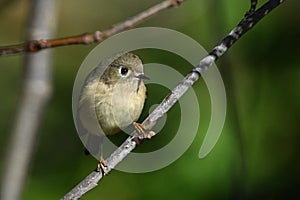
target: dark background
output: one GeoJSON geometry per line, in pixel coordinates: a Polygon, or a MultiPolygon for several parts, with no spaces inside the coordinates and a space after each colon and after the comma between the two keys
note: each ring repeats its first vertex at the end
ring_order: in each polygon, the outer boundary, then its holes
{"type": "MultiPolygon", "coordinates": [[[[115,171],[103,179],[98,187],[81,199],[184,199],[282,199],[296,194],[298,190],[300,174],[299,148],[300,144],[300,97],[299,38],[300,32],[299,1],[288,1],[278,7],[235,44],[217,63],[226,87],[228,106],[226,122],[220,139],[210,154],[203,159],[198,159],[198,152],[210,119],[210,100],[203,80],[198,81],[194,87],[197,92],[201,113],[201,119],[198,134],[192,145],[181,158],[167,167],[157,171],[143,174],[134,174],[115,171]]],[[[46,115],[41,126],[24,191],[23,199],[57,199],[61,197],[95,168],[97,161],[92,157],[83,155],[83,147],[75,129],[72,116],[72,89],[76,74],[82,61],[96,45],[87,46],[68,46],[54,49],[54,93],[46,111],[46,115]]],[[[250,5],[250,1],[230,0],[201,0],[188,0],[178,8],[165,11],[140,24],[139,27],[150,26],[170,28],[183,33],[198,41],[208,52],[239,22],[250,5]]],[[[59,11],[57,37],[67,36],[104,29],[153,5],[160,1],[134,0],[123,1],[119,0],[84,0],[78,1],[67,0],[59,2],[59,11]]],[[[2,162],[9,138],[20,90],[23,56],[0,57],[0,171],[4,174],[2,162]]],[[[29,2],[25,0],[0,1],[0,45],[7,45],[23,41],[29,2]]],[[[166,126],[158,136],[137,149],[144,152],[162,146],[171,140],[176,131],[176,126],[179,114],[178,105],[169,112],[166,126]]],[[[139,53],[143,60],[167,64],[175,68],[184,75],[192,68],[185,62],[168,53],[153,51],[143,52],[139,53]]],[[[169,92],[164,88],[153,87],[149,87],[149,97],[141,120],[147,115],[147,111],[152,103],[158,103],[169,92]]]]}

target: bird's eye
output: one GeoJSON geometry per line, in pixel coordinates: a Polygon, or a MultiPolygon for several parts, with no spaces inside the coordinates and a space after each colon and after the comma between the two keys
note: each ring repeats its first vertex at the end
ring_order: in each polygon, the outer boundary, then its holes
{"type": "Polygon", "coordinates": [[[120,73],[123,77],[124,76],[128,73],[128,68],[123,66],[120,68],[120,73]]]}

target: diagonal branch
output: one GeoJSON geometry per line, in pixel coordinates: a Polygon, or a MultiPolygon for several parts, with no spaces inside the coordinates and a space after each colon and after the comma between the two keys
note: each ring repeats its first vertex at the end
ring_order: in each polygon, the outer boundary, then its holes
{"type": "Polygon", "coordinates": [[[109,37],[120,32],[128,29],[147,19],[164,10],[178,6],[186,0],[164,0],[164,1],[128,19],[124,21],[114,25],[110,28],[106,30],[102,31],[96,31],[93,33],[86,33],[79,35],[62,38],[54,39],[48,39],[32,40],[24,43],[8,46],[0,47],[0,57],[3,56],[20,54],[26,52],[35,52],[39,51],[43,49],[65,46],[82,44],[86,45],[95,43],[100,42],[109,37]]]}
{"type": "MultiPolygon", "coordinates": [[[[240,22],[207,56],[201,60],[199,64],[193,68],[193,69],[171,92],[150,115],[146,118],[142,124],[149,131],[157,122],[178,100],[200,77],[202,73],[203,73],[220,57],[242,36],[247,32],[258,22],[263,18],[275,8],[281,4],[285,0],[270,0],[262,6],[257,10],[247,14],[240,22]]],[[[61,199],[77,199],[79,198],[90,190],[97,186],[97,183],[110,171],[130,153],[136,146],[136,140],[133,136],[129,136],[125,141],[117,150],[115,150],[105,162],[107,166],[106,172],[104,175],[100,172],[94,171],[92,172],[83,180],[61,199]]]]}

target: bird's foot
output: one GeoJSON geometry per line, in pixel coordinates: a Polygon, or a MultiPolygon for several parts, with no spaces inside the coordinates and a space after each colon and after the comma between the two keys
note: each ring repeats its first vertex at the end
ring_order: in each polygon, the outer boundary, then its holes
{"type": "Polygon", "coordinates": [[[105,163],[105,160],[101,158],[100,159],[97,166],[96,171],[97,172],[101,172],[103,176],[108,173],[107,166],[105,163]]]}
{"type": "Polygon", "coordinates": [[[139,136],[141,136],[144,140],[144,138],[151,139],[156,133],[153,131],[147,131],[142,124],[134,122],[133,121],[133,125],[137,132],[138,132],[139,136]]]}

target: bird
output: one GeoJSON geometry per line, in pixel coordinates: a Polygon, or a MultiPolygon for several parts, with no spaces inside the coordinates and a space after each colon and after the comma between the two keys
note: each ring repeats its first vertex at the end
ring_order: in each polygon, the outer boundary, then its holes
{"type": "Polygon", "coordinates": [[[139,133],[144,134],[145,129],[141,124],[136,123],[142,112],[147,94],[147,90],[143,80],[149,79],[144,73],[142,61],[138,56],[132,53],[118,53],[102,62],[94,69],[90,72],[83,84],[79,98],[76,121],[77,129],[82,140],[85,144],[85,148],[93,155],[97,155],[99,158],[99,162],[96,169],[105,172],[105,164],[102,153],[103,138],[106,136],[114,135],[132,124],[139,133]]]}

